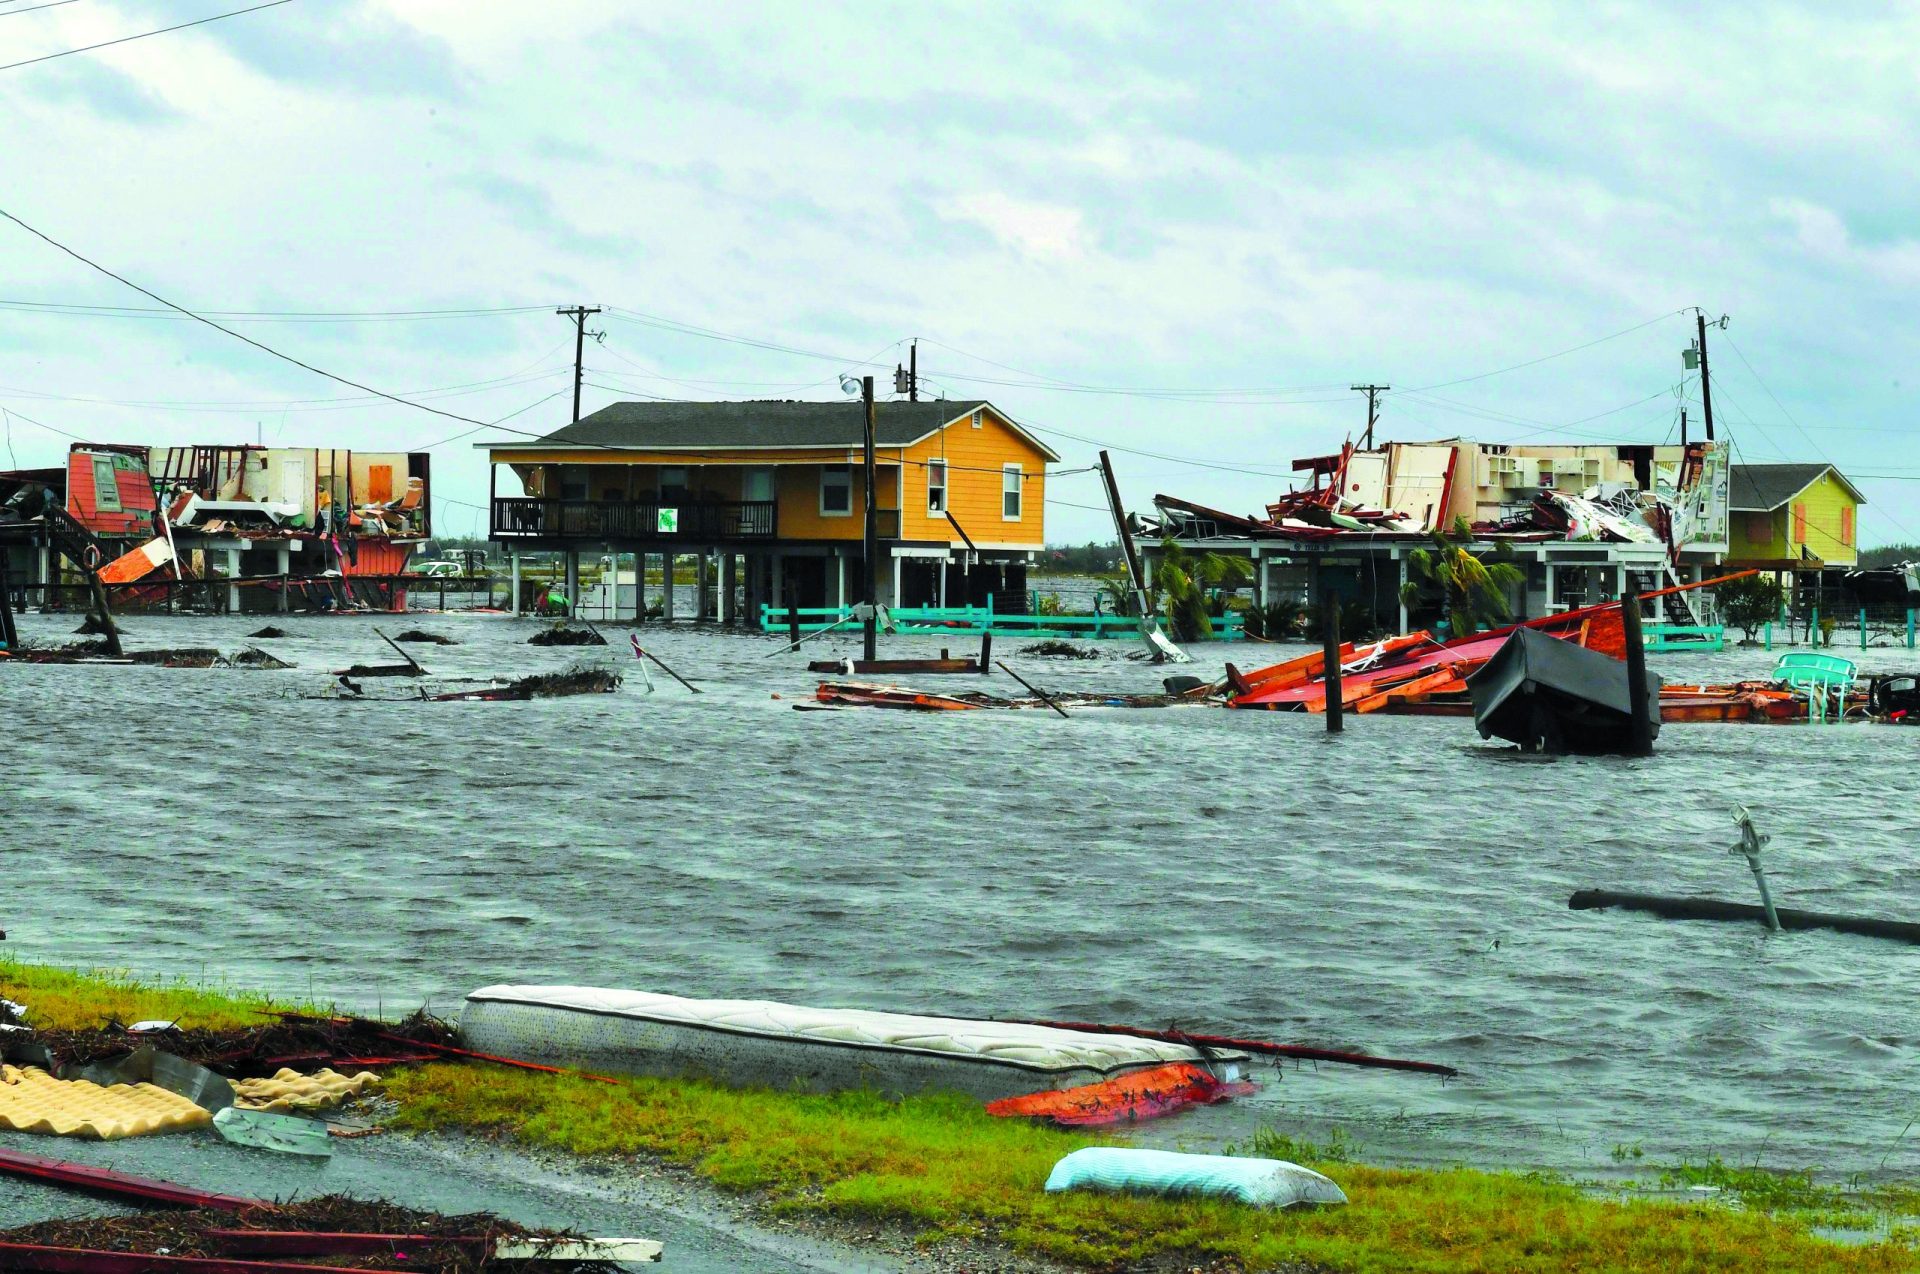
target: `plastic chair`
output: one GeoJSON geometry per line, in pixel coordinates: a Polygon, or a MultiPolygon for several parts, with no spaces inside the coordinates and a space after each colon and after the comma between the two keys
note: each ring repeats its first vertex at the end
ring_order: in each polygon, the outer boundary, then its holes
{"type": "Polygon", "coordinates": [[[1793,652],[1782,655],[1776,663],[1772,680],[1788,689],[1804,692],[1808,697],[1810,723],[1825,723],[1828,719],[1828,701],[1830,694],[1833,701],[1833,719],[1837,721],[1844,715],[1846,698],[1856,676],[1856,664],[1852,661],[1831,655],[1809,652],[1793,652]]]}

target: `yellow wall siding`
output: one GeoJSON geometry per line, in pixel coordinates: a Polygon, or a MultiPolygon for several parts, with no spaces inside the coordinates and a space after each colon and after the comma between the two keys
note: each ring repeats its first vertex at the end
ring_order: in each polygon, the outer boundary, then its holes
{"type": "MultiPolygon", "coordinates": [[[[776,470],[778,536],[785,540],[823,539],[861,541],[864,531],[864,475],[860,464],[852,465],[849,514],[842,516],[830,516],[820,513],[821,465],[787,465],[776,470]]],[[[891,510],[897,507],[897,452],[876,453],[876,509],[891,510]]],[[[883,531],[887,519],[881,518],[883,531]]]]}
{"type": "Polygon", "coordinates": [[[1730,523],[1729,558],[1733,560],[1777,560],[1791,556],[1786,540],[1790,510],[1783,508],[1770,514],[1734,511],[1729,514],[1730,523]],[[1755,535],[1753,531],[1765,531],[1766,535],[1755,535]]]}
{"type": "MultiPolygon", "coordinates": [[[[1853,533],[1843,539],[1843,508],[1858,508],[1852,497],[1829,470],[1789,503],[1787,525],[1790,535],[1793,527],[1792,509],[1795,504],[1804,504],[1806,509],[1805,544],[1810,553],[1831,565],[1851,566],[1857,563],[1857,510],[1853,516],[1853,533]]],[[[1793,555],[1798,556],[1800,545],[1796,542],[1791,549],[1793,555]]]]}
{"type": "Polygon", "coordinates": [[[906,500],[902,511],[904,539],[961,542],[944,516],[927,512],[926,461],[944,458],[948,463],[948,507],[977,544],[1011,544],[1039,546],[1044,543],[1045,456],[989,411],[978,430],[965,419],[906,450],[906,500]],[[1024,474],[1022,518],[1017,523],[1002,518],[1002,465],[1019,462],[1024,474]]]}
{"type": "Polygon", "coordinates": [[[1799,560],[1803,544],[1810,555],[1832,566],[1857,565],[1858,503],[1835,474],[1829,470],[1771,514],[1730,513],[1730,560],[1799,560]],[[1805,506],[1804,540],[1795,538],[1796,524],[1795,509],[1805,506]],[[1754,535],[1749,523],[1765,519],[1768,537],[1754,535]],[[1851,535],[1845,535],[1849,516],[1851,535]]]}

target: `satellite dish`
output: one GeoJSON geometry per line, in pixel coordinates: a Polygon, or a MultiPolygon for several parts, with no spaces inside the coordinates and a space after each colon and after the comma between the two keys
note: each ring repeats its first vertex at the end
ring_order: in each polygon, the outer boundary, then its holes
{"type": "Polygon", "coordinates": [[[840,386],[843,394],[849,397],[858,397],[861,393],[861,383],[854,377],[842,374],[840,378],[840,386]]]}

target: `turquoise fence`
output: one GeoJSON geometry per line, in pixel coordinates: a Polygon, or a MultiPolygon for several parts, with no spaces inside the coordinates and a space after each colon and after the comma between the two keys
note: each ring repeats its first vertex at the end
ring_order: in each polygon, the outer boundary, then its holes
{"type": "Polygon", "coordinates": [[[1651,652],[1718,652],[1724,649],[1724,625],[1699,626],[1658,623],[1647,623],[1642,626],[1646,649],[1651,652]]]}
{"type": "MultiPolygon", "coordinates": [[[[1039,639],[1051,638],[1093,640],[1135,637],[1139,632],[1135,619],[1112,615],[1037,615],[996,613],[990,605],[954,607],[897,607],[890,610],[895,629],[899,634],[951,636],[969,633],[1039,639]]],[[[857,632],[850,607],[805,607],[795,610],[802,634],[838,627],[857,632]]],[[[1212,618],[1213,640],[1236,641],[1245,639],[1243,613],[1212,618]]],[[[791,632],[789,608],[761,605],[759,626],[768,633],[791,632]]]]}

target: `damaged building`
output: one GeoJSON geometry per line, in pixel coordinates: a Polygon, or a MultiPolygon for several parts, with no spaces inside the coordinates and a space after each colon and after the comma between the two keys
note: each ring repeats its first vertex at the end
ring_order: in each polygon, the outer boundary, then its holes
{"type": "Polygon", "coordinates": [[[76,567],[95,572],[110,587],[116,607],[169,605],[185,597],[216,610],[245,611],[366,608],[404,609],[406,564],[430,534],[429,457],[426,453],[241,445],[163,447],[82,442],[71,445],[64,467],[0,473],[0,548],[8,552],[12,590],[20,598],[54,606],[78,588],[76,567]]]}
{"type": "MultiPolygon", "coordinates": [[[[1289,597],[1313,606],[1330,597],[1371,604],[1375,626],[1405,633],[1411,618],[1402,597],[1412,552],[1432,546],[1434,534],[1467,525],[1473,553],[1508,552],[1525,579],[1508,600],[1515,618],[1538,617],[1681,583],[1697,582],[1721,563],[1728,553],[1729,466],[1725,442],[1695,442],[1679,445],[1505,445],[1452,439],[1342,450],[1293,462],[1306,481],[1256,514],[1239,516],[1168,495],[1155,496],[1155,515],[1133,518],[1137,546],[1149,560],[1168,539],[1186,549],[1241,557],[1249,562],[1256,606],[1289,597]]],[[[1664,599],[1674,623],[1705,623],[1710,599],[1692,591],[1664,599]]]]}

